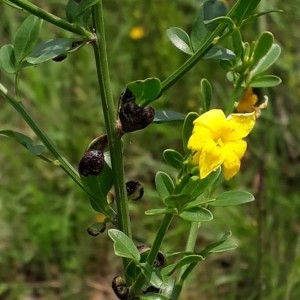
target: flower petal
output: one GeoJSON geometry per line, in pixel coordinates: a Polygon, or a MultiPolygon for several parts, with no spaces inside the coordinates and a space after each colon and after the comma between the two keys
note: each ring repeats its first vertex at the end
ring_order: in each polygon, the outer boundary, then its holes
{"type": "Polygon", "coordinates": [[[227,142],[223,147],[223,154],[225,157],[231,154],[230,153],[230,152],[234,152],[236,156],[240,159],[244,156],[245,153],[247,148],[247,144],[246,141],[242,140],[238,140],[238,141],[231,142],[227,142]]]}
{"type": "Polygon", "coordinates": [[[236,141],[241,139],[247,136],[253,128],[255,124],[256,117],[254,111],[253,113],[241,114],[233,114],[229,115],[227,119],[228,121],[228,127],[231,129],[227,132],[226,136],[226,140],[229,141],[236,141]]]}
{"type": "Polygon", "coordinates": [[[199,116],[194,122],[195,128],[199,127],[200,128],[206,127],[207,128],[214,134],[220,132],[227,122],[226,117],[223,111],[219,109],[212,109],[199,116]]]}
{"type": "Polygon", "coordinates": [[[202,179],[206,177],[212,172],[216,170],[223,162],[222,153],[221,148],[216,146],[217,145],[213,142],[209,142],[211,143],[207,143],[206,147],[202,149],[202,150],[199,161],[200,177],[202,179]]]}
{"type": "Polygon", "coordinates": [[[240,168],[241,162],[240,164],[240,160],[234,151],[229,151],[231,150],[225,152],[224,154],[223,171],[224,177],[227,181],[228,180],[237,174],[240,168]]]}
{"type": "Polygon", "coordinates": [[[211,131],[207,128],[198,126],[195,126],[192,134],[188,142],[188,146],[187,144],[188,149],[199,150],[201,150],[206,145],[207,141],[212,141],[213,139],[211,131]]]}

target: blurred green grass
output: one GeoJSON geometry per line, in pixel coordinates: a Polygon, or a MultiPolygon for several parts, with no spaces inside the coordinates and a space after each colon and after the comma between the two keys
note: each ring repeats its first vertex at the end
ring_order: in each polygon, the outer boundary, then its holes
{"type": "MultiPolygon", "coordinates": [[[[259,299],[256,287],[259,270],[265,283],[264,299],[298,299],[300,295],[300,246],[299,242],[300,220],[300,192],[298,184],[300,172],[299,130],[300,118],[298,113],[300,92],[298,27],[300,18],[298,9],[300,0],[293,0],[286,3],[274,0],[263,1],[265,9],[280,8],[286,11],[282,14],[273,14],[256,23],[249,25],[244,33],[250,41],[261,28],[272,31],[282,47],[283,54],[273,71],[283,79],[283,85],[266,92],[269,96],[269,106],[264,112],[249,140],[249,150],[244,160],[241,174],[222,188],[244,188],[254,193],[259,202],[241,207],[215,210],[215,221],[202,227],[197,247],[231,229],[239,247],[236,251],[226,254],[212,256],[199,266],[195,275],[190,280],[182,299],[222,299],[259,299]],[[261,250],[259,254],[258,213],[259,208],[263,214],[261,250]]],[[[86,228],[96,217],[85,196],[61,170],[36,159],[23,148],[13,142],[0,137],[0,299],[93,299],[91,292],[101,295],[105,289],[97,288],[97,284],[110,285],[110,281],[121,269],[112,255],[112,247],[105,234],[95,238],[87,235],[86,228]]],[[[105,132],[101,110],[92,50],[87,46],[60,63],[49,62],[37,68],[25,70],[21,75],[21,88],[24,104],[66,157],[76,166],[85,148],[94,137],[105,132]]],[[[132,0],[121,4],[117,0],[105,2],[107,35],[113,92],[116,103],[127,82],[154,76],[164,79],[187,58],[168,43],[165,31],[169,27],[178,26],[189,30],[199,1],[142,1],[132,0]],[[129,31],[134,26],[143,26],[146,36],[140,40],[130,40],[129,31]]],[[[125,160],[128,179],[140,179],[146,187],[144,201],[131,205],[135,237],[142,242],[151,243],[158,219],[144,216],[143,210],[159,205],[159,201],[153,189],[153,178],[157,170],[168,170],[162,159],[162,151],[166,148],[181,149],[179,133],[181,124],[163,125],[152,125],[143,131],[129,134],[126,138],[125,160]]],[[[215,63],[203,62],[183,78],[154,105],[158,109],[170,108],[185,113],[191,110],[198,110],[201,105],[199,87],[201,78],[208,78],[213,85],[214,107],[221,106],[229,91],[224,72],[215,63]]],[[[1,4],[0,33],[0,46],[12,42],[17,28],[26,15],[1,4]]],[[[35,138],[26,125],[7,104],[0,100],[0,129],[16,129],[35,138]]],[[[180,249],[187,225],[174,222],[164,250],[180,249]]],[[[65,1],[35,1],[52,12],[63,16],[65,1]]],[[[41,40],[67,35],[44,22],[41,40]]],[[[0,82],[13,89],[13,78],[0,71],[0,82]]]]}

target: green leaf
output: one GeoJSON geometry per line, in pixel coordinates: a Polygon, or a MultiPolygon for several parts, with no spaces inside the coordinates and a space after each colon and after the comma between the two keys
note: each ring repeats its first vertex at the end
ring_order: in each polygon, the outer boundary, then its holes
{"type": "Polygon", "coordinates": [[[168,300],[171,298],[158,294],[150,294],[148,295],[144,295],[139,297],[140,300],[168,300]]]}
{"type": "Polygon", "coordinates": [[[79,3],[78,3],[73,0],[69,0],[69,1],[66,7],[66,16],[68,20],[72,23],[75,22],[80,23],[85,27],[86,27],[87,19],[86,21],[85,19],[83,23],[80,21],[83,21],[80,17],[86,14],[90,15],[91,11],[89,10],[100,0],[84,0],[79,3]]]}
{"type": "Polygon", "coordinates": [[[258,63],[260,59],[262,59],[270,50],[273,44],[274,40],[273,34],[270,32],[263,32],[260,36],[255,46],[253,56],[253,60],[254,64],[258,63]]]}
{"type": "Polygon", "coordinates": [[[193,24],[191,32],[191,44],[194,51],[198,50],[202,46],[206,39],[209,34],[210,34],[206,27],[204,23],[204,18],[203,3],[202,3],[197,14],[197,16],[193,24]]]}
{"type": "Polygon", "coordinates": [[[232,235],[231,231],[227,231],[219,240],[210,244],[203,249],[200,253],[203,257],[211,253],[217,252],[221,252],[233,249],[234,249],[238,246],[233,242],[228,240],[231,236],[232,235]]]}
{"type": "Polygon", "coordinates": [[[280,45],[274,44],[272,46],[265,56],[257,62],[256,66],[253,68],[250,74],[251,74],[251,78],[255,77],[257,75],[262,73],[272,66],[277,60],[280,55],[281,51],[280,45]]]}
{"type": "Polygon", "coordinates": [[[212,47],[203,57],[203,59],[210,60],[214,59],[215,60],[230,60],[235,59],[235,53],[230,50],[225,48],[219,47],[212,47]]]}
{"type": "Polygon", "coordinates": [[[90,201],[93,208],[97,211],[104,213],[109,213],[109,206],[107,202],[107,195],[113,185],[113,178],[112,171],[109,165],[105,162],[104,168],[99,175],[95,176],[92,175],[88,176],[80,176],[81,181],[84,186],[89,192],[91,196],[90,201]]]}
{"type": "Polygon", "coordinates": [[[192,209],[186,210],[179,214],[180,217],[185,220],[192,222],[205,222],[209,221],[213,219],[213,215],[212,214],[208,209],[201,207],[193,207],[192,209]]]}
{"type": "Polygon", "coordinates": [[[0,135],[2,135],[13,139],[20,144],[26,148],[30,152],[35,155],[40,155],[45,151],[45,147],[42,145],[34,145],[34,144],[33,140],[29,137],[21,133],[11,130],[1,130],[0,133],[0,135]]]}
{"type": "Polygon", "coordinates": [[[252,79],[250,85],[252,87],[260,88],[273,87],[278,85],[281,84],[282,80],[278,76],[272,75],[265,75],[261,76],[257,76],[252,79]]]}
{"type": "Polygon", "coordinates": [[[158,193],[162,200],[163,200],[167,197],[173,193],[174,189],[174,185],[173,181],[170,176],[166,173],[160,171],[156,173],[155,180],[156,189],[158,193]]]}
{"type": "Polygon", "coordinates": [[[171,195],[165,198],[164,201],[165,205],[166,205],[170,208],[176,208],[181,209],[181,208],[186,202],[190,201],[190,195],[182,194],[178,194],[174,195],[171,195]]]}
{"type": "Polygon", "coordinates": [[[160,93],[161,89],[161,83],[159,79],[157,78],[148,78],[144,80],[138,80],[127,84],[127,88],[132,92],[136,99],[136,104],[143,107],[147,105],[157,99],[160,93]]]}
{"type": "Polygon", "coordinates": [[[6,73],[13,74],[17,72],[16,62],[13,45],[8,44],[3,46],[2,46],[0,50],[0,68],[2,68],[6,73]]]}
{"type": "Polygon", "coordinates": [[[215,206],[232,206],[250,202],[255,200],[254,196],[251,193],[243,191],[227,191],[216,197],[215,201],[210,203],[210,205],[215,206]]]}
{"type": "MultiPolygon", "coordinates": [[[[204,20],[207,21],[215,19],[222,16],[225,16],[227,12],[227,6],[224,1],[216,0],[208,0],[203,3],[203,10],[204,20]]],[[[219,25],[214,23],[213,23],[211,24],[207,24],[206,26],[207,30],[212,31],[219,25]]]]}
{"type": "Polygon", "coordinates": [[[145,215],[151,216],[165,214],[176,214],[178,212],[176,208],[164,208],[160,209],[150,209],[146,211],[145,210],[145,215]]]}
{"type": "Polygon", "coordinates": [[[237,58],[241,58],[243,55],[244,49],[243,42],[240,30],[237,30],[237,29],[233,31],[231,36],[233,49],[234,49],[234,52],[237,58]]]}
{"type": "Polygon", "coordinates": [[[41,19],[35,16],[31,15],[32,16],[27,17],[23,23],[21,25],[17,31],[16,34],[14,42],[14,49],[16,61],[18,64],[31,52],[35,45],[38,39],[42,23],[41,19]]]}
{"type": "Polygon", "coordinates": [[[114,251],[117,256],[124,257],[128,258],[136,262],[140,262],[140,254],[137,248],[131,239],[125,234],[121,231],[116,229],[112,229],[108,230],[108,232],[109,237],[113,240],[114,244],[114,251]]]}
{"type": "Polygon", "coordinates": [[[153,286],[159,288],[163,285],[163,279],[159,271],[158,270],[154,270],[153,266],[152,266],[147,263],[141,263],[141,268],[142,272],[145,277],[147,282],[153,286]]]}
{"type": "Polygon", "coordinates": [[[212,88],[208,80],[206,79],[202,79],[200,84],[201,88],[200,87],[202,100],[203,106],[203,111],[206,112],[210,109],[212,97],[212,88]]]}
{"type": "Polygon", "coordinates": [[[182,155],[177,151],[173,149],[167,149],[163,152],[163,156],[166,162],[173,167],[179,170],[181,170],[183,163],[184,159],[182,155]]]}
{"type": "Polygon", "coordinates": [[[39,64],[45,62],[65,53],[72,48],[72,44],[76,41],[74,39],[58,38],[56,39],[51,39],[45,42],[40,44],[26,57],[26,61],[32,64],[39,64]]]}
{"type": "Polygon", "coordinates": [[[184,114],[178,112],[172,111],[159,110],[155,111],[155,116],[153,121],[151,122],[154,123],[165,123],[178,121],[181,122],[184,120],[185,116],[184,114]]]}
{"type": "Polygon", "coordinates": [[[193,123],[195,119],[199,116],[198,114],[194,112],[189,112],[185,118],[183,125],[183,131],[182,136],[183,148],[185,152],[188,150],[187,147],[188,141],[192,133],[194,127],[193,123]]]}
{"type": "Polygon", "coordinates": [[[193,263],[197,263],[204,260],[204,257],[200,255],[192,254],[190,255],[188,255],[182,258],[175,264],[172,265],[172,268],[169,268],[167,273],[164,275],[171,276],[174,272],[175,270],[180,268],[186,265],[193,264],[193,263]]]}
{"type": "Polygon", "coordinates": [[[261,0],[252,0],[250,1],[239,1],[235,4],[234,9],[234,18],[236,21],[236,25],[238,28],[240,24],[248,17],[252,14],[253,14],[256,7],[257,7],[261,0]]]}
{"type": "Polygon", "coordinates": [[[193,51],[191,48],[191,44],[190,39],[188,35],[183,29],[177,27],[173,27],[167,30],[167,35],[170,40],[174,46],[183,52],[189,55],[193,55],[193,51]]]}

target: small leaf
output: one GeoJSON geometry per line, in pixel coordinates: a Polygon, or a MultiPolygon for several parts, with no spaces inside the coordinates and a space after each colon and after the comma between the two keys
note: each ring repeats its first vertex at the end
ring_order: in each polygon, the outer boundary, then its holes
{"type": "Polygon", "coordinates": [[[117,256],[124,257],[128,258],[135,261],[135,262],[139,262],[140,260],[140,254],[137,248],[131,239],[125,234],[121,231],[116,229],[109,229],[108,232],[109,237],[113,240],[114,244],[114,251],[117,256]]]}
{"type": "Polygon", "coordinates": [[[66,7],[66,16],[68,20],[72,23],[74,22],[79,23],[86,27],[87,19],[85,18],[81,19],[80,17],[83,17],[83,15],[87,15],[86,17],[90,15],[91,11],[90,12],[90,8],[96,4],[100,0],[84,0],[79,3],[73,0],[69,0],[69,1],[66,7]]]}
{"type": "Polygon", "coordinates": [[[251,81],[250,86],[253,87],[260,88],[273,87],[278,85],[281,84],[282,80],[278,76],[272,75],[263,75],[265,76],[260,76],[254,77],[251,81]]]}
{"type": "MultiPolygon", "coordinates": [[[[204,20],[207,21],[215,19],[222,16],[225,16],[227,12],[227,6],[224,1],[208,0],[203,3],[203,8],[204,20]]],[[[213,23],[211,24],[206,25],[206,27],[209,31],[213,31],[218,25],[218,24],[213,23]]]]}
{"type": "Polygon", "coordinates": [[[230,240],[226,240],[226,241],[222,243],[218,246],[214,248],[209,252],[211,253],[218,253],[232,250],[236,249],[238,245],[234,242],[230,240]]]}
{"type": "Polygon", "coordinates": [[[207,254],[215,252],[213,250],[221,245],[229,239],[227,238],[230,238],[232,234],[231,231],[227,231],[219,240],[210,244],[203,249],[200,253],[204,258],[207,254]]]}
{"type": "Polygon", "coordinates": [[[156,189],[162,200],[164,199],[173,193],[174,189],[174,184],[170,176],[166,173],[160,171],[156,173],[155,180],[156,189]]]}
{"type": "Polygon", "coordinates": [[[239,27],[239,26],[243,21],[244,20],[252,14],[257,6],[260,2],[262,0],[253,0],[249,1],[238,1],[234,7],[234,19],[236,22],[236,26],[239,27]]]}
{"type": "Polygon", "coordinates": [[[140,105],[138,106],[144,107],[158,98],[159,95],[161,90],[161,83],[159,79],[157,78],[148,78],[144,80],[138,80],[127,84],[127,88],[132,92],[136,99],[136,104],[140,105]]]}
{"type": "Polygon", "coordinates": [[[210,205],[215,206],[230,206],[237,205],[250,202],[255,200],[254,196],[251,193],[243,191],[227,191],[216,197],[215,201],[210,203],[210,205]]]}
{"type": "Polygon", "coordinates": [[[186,202],[190,201],[190,195],[182,194],[177,194],[175,195],[171,195],[164,199],[164,203],[170,208],[176,208],[180,209],[186,202]]]}
{"type": "Polygon", "coordinates": [[[155,116],[153,121],[151,122],[154,123],[162,123],[173,122],[177,121],[181,122],[184,120],[185,116],[184,114],[173,111],[172,111],[159,110],[155,111],[155,116]]]}
{"type": "Polygon", "coordinates": [[[76,41],[73,39],[58,38],[56,39],[51,39],[38,45],[31,53],[27,56],[26,61],[32,64],[39,64],[45,62],[65,53],[72,48],[72,44],[76,41]]]}
{"type": "Polygon", "coordinates": [[[171,298],[162,295],[160,294],[151,294],[147,295],[144,295],[139,297],[140,300],[168,300],[171,298]]]}
{"type": "Polygon", "coordinates": [[[203,7],[203,3],[202,3],[199,10],[196,18],[193,24],[191,34],[191,42],[193,50],[195,51],[199,49],[205,41],[207,36],[210,34],[206,27],[204,23],[204,16],[203,7]]]}
{"type": "Polygon", "coordinates": [[[208,80],[206,79],[202,79],[200,84],[201,86],[200,90],[201,90],[202,101],[203,105],[203,111],[206,112],[210,109],[212,97],[212,88],[208,80]]]}
{"type": "Polygon", "coordinates": [[[233,45],[234,52],[237,58],[241,58],[243,54],[244,50],[243,42],[240,30],[234,30],[232,33],[231,37],[232,41],[232,45],[233,45]]]}
{"type": "Polygon", "coordinates": [[[197,263],[204,260],[203,256],[194,254],[190,254],[192,255],[188,255],[182,258],[175,264],[172,265],[172,268],[169,268],[168,273],[167,273],[164,275],[171,276],[174,272],[175,270],[180,268],[186,265],[193,264],[193,263],[197,263]]]}
{"type": "Polygon", "coordinates": [[[32,154],[37,155],[37,156],[42,154],[45,150],[45,147],[42,145],[34,145],[33,140],[29,137],[21,133],[11,130],[2,130],[1,132],[0,130],[0,135],[2,135],[13,139],[20,144],[30,151],[32,154]]]}
{"type": "Polygon", "coordinates": [[[193,123],[195,119],[199,116],[198,114],[194,112],[189,112],[185,118],[183,125],[183,132],[182,137],[183,147],[185,152],[187,151],[187,147],[188,141],[192,133],[194,127],[193,123]]]}
{"type": "Polygon", "coordinates": [[[170,40],[174,46],[183,52],[189,55],[192,55],[193,53],[192,49],[191,48],[191,44],[190,39],[188,35],[183,29],[177,27],[173,27],[167,30],[167,35],[170,40]]]}
{"type": "Polygon", "coordinates": [[[252,69],[251,73],[251,77],[254,77],[259,74],[262,73],[272,66],[277,60],[280,55],[281,51],[280,45],[274,44],[272,46],[265,56],[257,62],[256,66],[252,69]]]}
{"type": "Polygon", "coordinates": [[[182,212],[178,215],[183,219],[192,222],[205,222],[209,221],[213,219],[213,215],[212,214],[208,209],[201,207],[194,207],[190,209],[182,212]]]}
{"type": "Polygon", "coordinates": [[[203,57],[203,59],[210,60],[210,59],[219,60],[230,60],[235,59],[235,53],[230,50],[225,48],[219,47],[212,47],[203,57]]]}
{"type": "Polygon", "coordinates": [[[13,45],[8,44],[3,46],[2,46],[0,50],[0,68],[2,68],[6,73],[13,74],[17,72],[16,61],[14,53],[14,49],[13,45]]]}
{"type": "Polygon", "coordinates": [[[179,170],[182,168],[183,162],[184,160],[182,155],[177,151],[173,149],[167,149],[163,152],[163,156],[166,162],[173,167],[179,170]]]}
{"type": "Polygon", "coordinates": [[[35,45],[38,39],[41,27],[42,21],[41,19],[35,16],[32,15],[28,17],[24,21],[19,28],[16,33],[14,44],[14,47],[15,57],[18,64],[31,52],[35,45]]]}
{"type": "Polygon", "coordinates": [[[253,59],[254,63],[255,64],[267,54],[270,50],[273,44],[274,40],[273,34],[270,32],[263,32],[260,36],[256,43],[253,55],[253,59]]]}

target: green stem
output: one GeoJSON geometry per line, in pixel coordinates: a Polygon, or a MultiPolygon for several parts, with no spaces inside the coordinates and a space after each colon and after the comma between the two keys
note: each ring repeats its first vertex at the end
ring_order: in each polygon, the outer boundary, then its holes
{"type": "Polygon", "coordinates": [[[93,34],[89,31],[79,25],[70,23],[63,19],[46,11],[32,3],[28,1],[24,0],[10,0],[10,2],[16,5],[30,13],[56,26],[78,35],[84,36],[90,39],[93,39],[93,34]]]}
{"type": "MultiPolygon", "coordinates": [[[[194,268],[197,264],[192,264],[181,268],[180,274],[172,292],[172,294],[171,299],[174,300],[178,299],[181,293],[185,280],[188,275],[194,268]]],[[[199,227],[200,229],[201,223],[199,222],[192,222],[189,233],[188,239],[186,245],[185,251],[190,253],[193,252],[196,244],[198,233],[199,227]]]]}
{"type": "MultiPolygon", "coordinates": [[[[125,184],[125,179],[122,146],[122,140],[116,128],[116,115],[111,88],[109,70],[107,56],[105,35],[103,13],[102,1],[100,0],[99,3],[94,6],[92,10],[93,16],[93,23],[97,37],[95,42],[93,43],[94,53],[98,77],[98,82],[100,90],[102,106],[108,136],[109,148],[111,159],[117,210],[117,219],[118,229],[124,232],[127,236],[131,237],[131,231],[129,213],[127,194],[125,184]]],[[[128,263],[128,259],[124,259],[124,267],[126,267],[128,263]]]]}
{"type": "MultiPolygon", "coordinates": [[[[166,214],[163,219],[156,236],[152,246],[146,260],[147,263],[152,266],[154,263],[162,243],[168,229],[171,223],[173,218],[173,214],[166,214]]],[[[140,274],[137,279],[133,285],[131,289],[131,294],[134,296],[139,294],[145,282],[145,278],[143,274],[140,274]]]]}
{"type": "Polygon", "coordinates": [[[9,95],[8,96],[7,90],[4,86],[0,84],[0,93],[15,110],[21,115],[24,120],[34,132],[40,139],[45,146],[59,162],[59,164],[64,170],[76,183],[79,186],[88,193],[83,186],[79,177],[76,171],[69,163],[66,159],[61,156],[56,147],[48,136],[41,129],[35,122],[28,113],[24,107],[21,102],[18,101],[9,95]]]}

